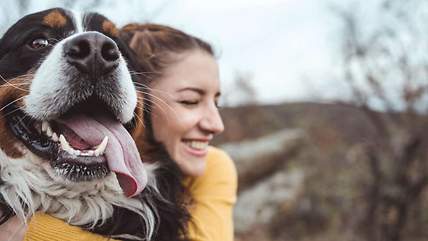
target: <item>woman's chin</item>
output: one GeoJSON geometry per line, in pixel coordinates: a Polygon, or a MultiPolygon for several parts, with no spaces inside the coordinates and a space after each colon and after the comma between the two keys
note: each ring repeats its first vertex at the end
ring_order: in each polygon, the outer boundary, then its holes
{"type": "Polygon", "coordinates": [[[202,157],[195,157],[194,155],[190,155],[186,153],[183,154],[185,155],[181,155],[175,159],[180,169],[184,175],[191,176],[195,176],[195,177],[203,175],[205,171],[206,165],[205,155],[202,157]]]}
{"type": "Polygon", "coordinates": [[[205,160],[199,160],[199,162],[194,165],[190,167],[185,168],[181,168],[183,173],[188,176],[196,177],[201,176],[205,173],[205,166],[206,168],[205,160]]]}

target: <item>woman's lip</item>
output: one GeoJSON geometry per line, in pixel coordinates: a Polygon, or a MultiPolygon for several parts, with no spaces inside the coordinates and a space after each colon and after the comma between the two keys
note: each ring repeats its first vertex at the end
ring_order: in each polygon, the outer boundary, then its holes
{"type": "Polygon", "coordinates": [[[207,153],[207,149],[199,150],[193,148],[187,145],[186,146],[186,151],[192,155],[198,157],[205,157],[207,153]]]}
{"type": "MultiPolygon", "coordinates": [[[[204,148],[205,149],[197,149],[192,147],[187,143],[185,143],[190,141],[183,141],[183,143],[185,146],[186,151],[193,156],[200,157],[205,157],[208,151],[208,146],[204,148]]],[[[198,141],[200,142],[204,142],[208,145],[208,141],[198,141]]]]}
{"type": "Polygon", "coordinates": [[[195,141],[202,142],[207,142],[207,143],[211,141],[211,139],[197,138],[183,138],[182,140],[185,142],[195,141]]]}

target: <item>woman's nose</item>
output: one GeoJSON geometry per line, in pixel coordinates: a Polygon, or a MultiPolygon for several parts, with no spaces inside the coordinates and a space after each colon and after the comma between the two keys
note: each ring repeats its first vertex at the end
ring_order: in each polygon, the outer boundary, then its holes
{"type": "Polygon", "coordinates": [[[204,117],[201,121],[200,124],[202,128],[203,129],[212,133],[213,134],[218,134],[224,131],[224,125],[222,119],[218,110],[215,106],[209,111],[207,111],[204,117]]]}

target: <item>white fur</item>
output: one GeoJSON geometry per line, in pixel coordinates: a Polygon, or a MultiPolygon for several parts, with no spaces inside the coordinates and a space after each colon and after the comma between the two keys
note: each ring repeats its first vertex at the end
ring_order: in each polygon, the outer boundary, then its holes
{"type": "Polygon", "coordinates": [[[71,17],[74,21],[74,24],[76,29],[76,33],[82,33],[84,30],[84,14],[83,16],[82,12],[76,11],[71,11],[71,17]]]}
{"type": "Polygon", "coordinates": [[[62,57],[62,51],[65,39],[57,43],[46,59],[43,62],[36,72],[30,88],[30,93],[23,99],[26,107],[25,109],[27,113],[37,119],[42,120],[48,119],[50,111],[46,111],[46,109],[58,109],[58,107],[51,107],[57,103],[55,100],[57,95],[64,95],[67,90],[67,80],[68,76],[63,75],[67,65],[62,57]]]}
{"type": "Polygon", "coordinates": [[[126,64],[125,60],[121,57],[120,58],[120,63],[118,67],[119,68],[117,72],[118,77],[117,79],[121,80],[120,83],[121,89],[123,93],[123,97],[124,96],[128,97],[124,99],[126,102],[123,106],[122,112],[119,118],[119,120],[123,123],[129,122],[133,117],[134,111],[136,107],[137,103],[137,96],[135,87],[132,81],[132,79],[126,64]]]}
{"type": "MultiPolygon", "coordinates": [[[[19,159],[12,159],[8,157],[0,150],[0,164],[1,168],[0,173],[1,178],[5,183],[0,186],[0,193],[16,214],[24,221],[37,211],[41,211],[66,221],[73,225],[92,225],[93,228],[98,221],[105,222],[113,213],[113,205],[123,207],[137,213],[145,219],[145,227],[148,232],[146,239],[149,240],[153,233],[157,214],[146,205],[134,199],[126,198],[123,193],[113,173],[104,179],[98,181],[74,183],[55,175],[54,172],[47,161],[43,160],[29,151],[25,147],[19,146],[25,153],[24,157],[19,159]]],[[[153,172],[148,176],[153,177],[153,172]]],[[[150,167],[149,172],[154,171],[150,167]]],[[[152,185],[152,181],[147,185],[152,185]]]]}

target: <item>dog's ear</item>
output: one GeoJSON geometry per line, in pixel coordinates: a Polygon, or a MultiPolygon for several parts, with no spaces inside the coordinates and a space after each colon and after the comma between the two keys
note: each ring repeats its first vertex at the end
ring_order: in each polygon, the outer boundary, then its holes
{"type": "Polygon", "coordinates": [[[5,51],[3,49],[4,44],[3,43],[3,38],[0,38],[0,60],[3,56],[5,51]]]}
{"type": "MultiPolygon", "coordinates": [[[[4,38],[0,38],[0,63],[1,63],[4,56],[7,52],[7,50],[5,49],[3,41],[4,41],[4,38]]],[[[4,74],[1,67],[0,68],[0,85],[3,84],[3,79],[4,74]]]]}
{"type": "Polygon", "coordinates": [[[4,38],[0,38],[0,62],[2,58],[7,54],[8,50],[9,49],[5,47],[5,42],[4,44],[5,39],[4,38]]]}

